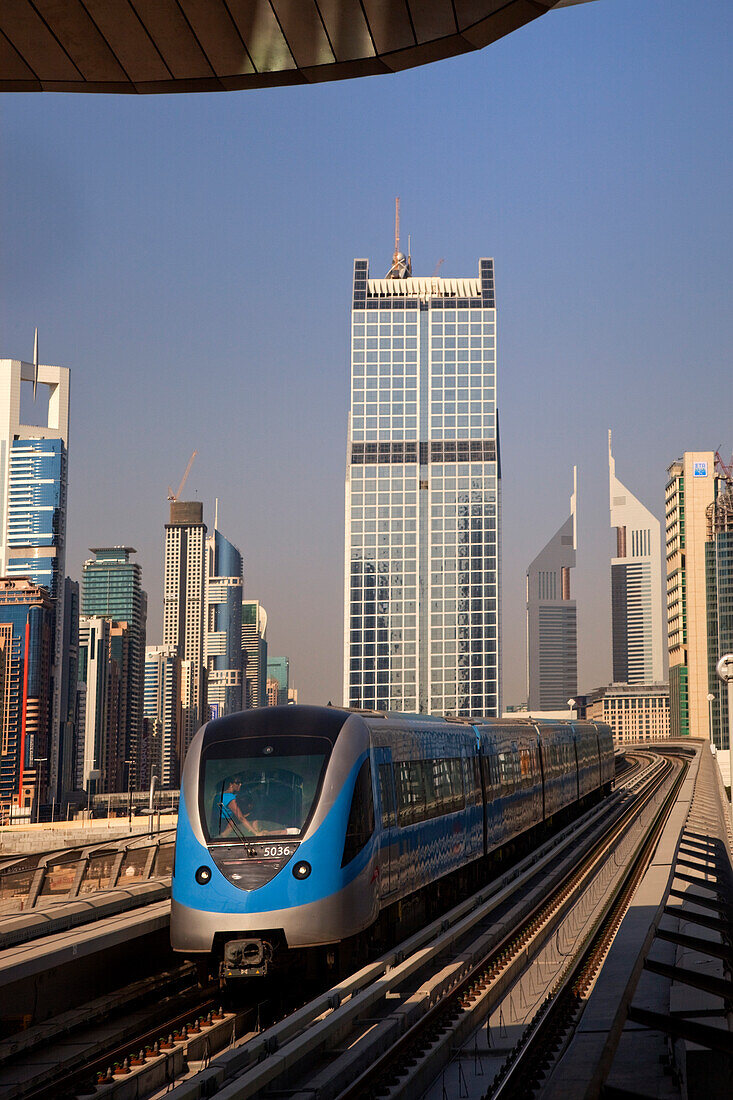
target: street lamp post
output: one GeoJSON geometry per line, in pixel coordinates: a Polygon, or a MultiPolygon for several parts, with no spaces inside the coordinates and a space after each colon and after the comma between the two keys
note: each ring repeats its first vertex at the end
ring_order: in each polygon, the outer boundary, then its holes
{"type": "Polygon", "coordinates": [[[713,702],[715,698],[714,693],[708,693],[707,698],[709,710],[709,735],[712,746],[714,745],[713,734],[713,702]]]}
{"type": "MultiPolygon", "coordinates": [[[[158,776],[154,773],[151,778],[149,797],[149,811],[150,831],[153,832],[155,801],[155,792],[156,784],[158,784],[158,776]]],[[[158,803],[158,813],[159,811],[159,801],[158,803]]]]}
{"type": "Polygon", "coordinates": [[[132,791],[131,787],[132,773],[132,759],[124,760],[124,763],[127,767],[127,783],[128,805],[128,823],[130,831],[132,827],[132,791]]]}
{"type": "Polygon", "coordinates": [[[41,820],[41,763],[48,763],[48,757],[36,757],[33,762],[35,765],[35,824],[37,825],[41,820]]]}
{"type": "Polygon", "coordinates": [[[576,701],[573,697],[567,700],[567,704],[570,710],[570,721],[574,720],[573,719],[573,712],[576,705],[576,701]]]}
{"type": "Polygon", "coordinates": [[[733,819],[733,653],[722,656],[717,663],[716,670],[719,679],[727,685],[728,721],[730,785],[731,789],[731,815],[733,819]]]}

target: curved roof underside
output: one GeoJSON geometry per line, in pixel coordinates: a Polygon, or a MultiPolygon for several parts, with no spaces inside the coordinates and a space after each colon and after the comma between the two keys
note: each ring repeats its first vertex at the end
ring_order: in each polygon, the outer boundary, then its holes
{"type": "Polygon", "coordinates": [[[219,91],[316,82],[396,71],[482,48],[551,9],[575,0],[570,0],[498,0],[0,0],[0,91],[46,91],[128,93],[158,93],[219,91]]]}

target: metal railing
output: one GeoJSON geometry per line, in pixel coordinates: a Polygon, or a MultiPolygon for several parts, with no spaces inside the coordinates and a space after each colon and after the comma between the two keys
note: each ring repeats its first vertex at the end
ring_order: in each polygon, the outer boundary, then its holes
{"type": "Polygon", "coordinates": [[[17,912],[85,896],[99,891],[120,888],[149,879],[171,878],[174,853],[174,831],[153,835],[136,836],[119,841],[54,852],[40,857],[21,859],[0,871],[0,914],[17,912]]]}

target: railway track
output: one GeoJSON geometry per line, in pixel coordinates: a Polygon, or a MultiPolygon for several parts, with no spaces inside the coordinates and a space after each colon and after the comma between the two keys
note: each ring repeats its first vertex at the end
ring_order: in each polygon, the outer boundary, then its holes
{"type": "Polygon", "coordinates": [[[290,1095],[301,1092],[327,1097],[419,1096],[471,1030],[483,1021],[540,950],[549,943],[566,917],[621,850],[622,840],[672,777],[675,765],[650,753],[640,753],[624,776],[624,787],[494,882],[416,936],[263,1033],[250,1036],[197,1076],[195,1084],[183,1084],[170,1094],[180,1100],[207,1095],[248,1097],[276,1095],[284,1087],[290,1095]]]}
{"type": "Polygon", "coordinates": [[[535,1096],[560,1059],[579,1020],[593,984],[623,917],[643,876],[665,822],[685,775],[686,766],[682,765],[660,804],[655,806],[649,827],[594,923],[578,947],[565,971],[553,985],[536,1016],[525,1030],[511,1056],[505,1062],[485,1096],[486,1100],[494,1100],[535,1096]]]}
{"type": "MultiPolygon", "coordinates": [[[[661,767],[652,754],[641,753],[628,758],[623,774],[623,788],[564,830],[492,884],[398,948],[307,1005],[296,1008],[294,990],[277,992],[267,1015],[256,1007],[263,991],[259,985],[250,988],[235,1012],[224,1014],[228,1029],[226,1045],[231,1042],[232,1028],[244,1038],[223,1058],[248,1064],[262,1057],[267,1080],[277,1081],[277,1055],[292,1043],[314,1049],[321,1073],[339,1059],[333,1052],[340,1042],[363,1044],[362,1060],[368,1061],[368,1078],[348,1095],[375,1095],[376,1079],[390,1076],[388,1043],[365,1041],[371,1033],[394,1032],[394,1014],[419,1021],[426,999],[435,1018],[451,1008],[447,997],[467,999],[463,990],[480,984],[478,954],[488,951],[497,930],[505,929],[505,942],[493,944],[493,952],[507,964],[511,961],[515,941],[524,950],[541,935],[542,921],[528,915],[533,881],[570,874],[563,864],[572,862],[579,847],[596,847],[603,828],[602,819],[610,815],[624,819],[633,813],[639,791],[661,767]],[[439,962],[437,983],[424,976],[439,962]],[[508,925],[523,919],[526,927],[518,933],[508,925]],[[273,1027],[267,1027],[273,1017],[284,1019],[273,1027]]],[[[185,1074],[186,1061],[197,1061],[198,1042],[187,1052],[188,1040],[200,1034],[196,1023],[218,1014],[220,996],[214,987],[198,990],[190,972],[189,980],[169,995],[159,986],[152,1011],[141,1010],[133,995],[128,1009],[104,1013],[104,1036],[100,1036],[100,1022],[91,1011],[88,1027],[76,1026],[58,1043],[56,1072],[48,1077],[48,1059],[35,1081],[31,1070],[21,1089],[6,1093],[10,1099],[35,1100],[52,1094],[60,1099],[105,1092],[139,1062],[152,1063],[159,1057],[167,1058],[166,1088],[185,1074]]],[[[217,1060],[208,1070],[203,1059],[202,1073],[214,1080],[224,1076],[217,1060]]],[[[256,1095],[268,1086],[261,1081],[240,1095],[256,1095]]],[[[346,1095],[340,1086],[322,1095],[346,1095]]],[[[391,1058],[399,1060],[403,1046],[396,1046],[391,1058]]],[[[138,1087],[139,1097],[153,1094],[138,1087]]],[[[542,886],[535,885],[534,893],[546,893],[542,886]]]]}
{"type": "Polygon", "coordinates": [[[6,1100],[59,1100],[94,1093],[100,1080],[111,1076],[147,1049],[166,1048],[169,1038],[219,1010],[216,988],[202,990],[197,987],[195,969],[190,963],[144,979],[35,1026],[0,1044],[0,1094],[6,1100]]]}

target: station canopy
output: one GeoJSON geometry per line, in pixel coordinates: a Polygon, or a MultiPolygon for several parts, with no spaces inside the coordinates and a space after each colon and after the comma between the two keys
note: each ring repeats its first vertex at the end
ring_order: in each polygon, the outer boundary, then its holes
{"type": "Polygon", "coordinates": [[[159,93],[221,91],[317,82],[397,71],[482,48],[552,9],[578,0],[271,0],[0,0],[0,91],[39,91],[117,93],[159,93]]]}

